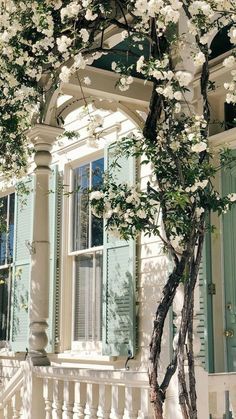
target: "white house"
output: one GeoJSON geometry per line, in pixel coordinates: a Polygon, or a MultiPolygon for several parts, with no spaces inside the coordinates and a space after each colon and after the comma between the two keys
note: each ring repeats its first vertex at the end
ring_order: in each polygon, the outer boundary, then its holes
{"type": "MultiPolygon", "coordinates": [[[[149,384],[147,374],[150,336],[155,308],[168,272],[170,261],[162,251],[160,242],[155,238],[140,237],[136,242],[119,241],[103,231],[103,222],[92,215],[85,189],[93,186],[99,188],[103,172],[110,165],[112,144],[130,131],[142,127],[147,110],[151,86],[136,78],[128,91],[122,92],[115,88],[116,76],[109,71],[111,59],[105,56],[80,72],[80,81],[89,76],[92,85],[81,84],[74,75],[68,84],[62,84],[48,105],[46,125],[37,125],[28,133],[36,150],[28,175],[16,189],[2,182],[0,217],[6,221],[6,229],[0,233],[0,335],[1,339],[0,366],[1,375],[0,418],[46,419],[53,418],[147,418],[152,416],[148,393],[149,384]],[[88,129],[88,119],[101,122],[99,141],[94,142],[88,129]],[[78,131],[79,136],[71,139],[65,137],[55,138],[64,131],[58,127],[58,120],[63,121],[64,130],[78,131]]],[[[235,254],[236,232],[236,208],[221,219],[209,220],[219,228],[215,234],[206,238],[204,259],[196,293],[195,316],[195,345],[199,419],[219,419],[236,417],[236,262],[235,254]]],[[[236,111],[225,104],[223,84],[228,75],[221,62],[229,53],[222,32],[212,42],[211,72],[216,88],[210,95],[213,122],[210,143],[213,148],[224,144],[236,149],[236,128],[230,128],[236,111]],[[218,119],[225,122],[222,126],[214,122],[218,119]]],[[[138,161],[122,159],[119,178],[131,183],[139,182],[145,190],[148,179],[152,181],[151,170],[141,169],[138,161]]],[[[180,314],[178,301],[183,297],[179,291],[173,307],[173,315],[165,332],[165,350],[162,356],[161,372],[170,360],[173,339],[180,314]]],[[[182,418],[178,409],[178,385],[173,381],[166,400],[165,415],[167,419],[182,418]]],[[[220,174],[215,181],[224,192],[236,192],[236,168],[232,167],[220,174]]],[[[199,82],[195,74],[193,103],[197,110],[199,99],[199,82]]],[[[111,45],[121,42],[116,34],[108,39],[111,45]]]]}

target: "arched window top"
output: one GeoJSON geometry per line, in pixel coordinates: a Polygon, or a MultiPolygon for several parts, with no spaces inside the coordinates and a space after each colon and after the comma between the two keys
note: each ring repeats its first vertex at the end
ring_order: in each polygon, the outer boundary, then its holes
{"type": "Polygon", "coordinates": [[[233,47],[228,36],[228,32],[231,26],[232,25],[227,25],[219,30],[213,39],[210,46],[211,52],[210,56],[210,60],[211,60],[231,50],[233,47]]]}

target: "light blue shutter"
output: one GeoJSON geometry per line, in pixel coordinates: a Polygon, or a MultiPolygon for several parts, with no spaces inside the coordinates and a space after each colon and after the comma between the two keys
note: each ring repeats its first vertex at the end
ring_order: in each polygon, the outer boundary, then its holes
{"type": "Polygon", "coordinates": [[[200,352],[197,357],[200,359],[203,366],[208,371],[208,315],[207,311],[208,299],[207,289],[208,283],[208,271],[207,267],[210,262],[208,259],[208,255],[206,243],[206,238],[204,242],[203,249],[202,260],[200,265],[198,277],[199,285],[200,296],[199,297],[200,309],[196,315],[198,320],[197,331],[198,337],[200,338],[201,346],[200,352]]]}
{"type": "Polygon", "coordinates": [[[12,289],[11,331],[11,346],[13,351],[25,351],[28,346],[29,324],[28,302],[29,296],[30,272],[30,265],[31,259],[29,246],[32,242],[33,195],[33,183],[32,178],[28,178],[23,182],[29,193],[27,194],[16,193],[15,214],[15,228],[14,245],[13,266],[12,289]]]}
{"type": "Polygon", "coordinates": [[[49,303],[48,338],[47,352],[55,352],[57,343],[59,339],[59,280],[60,268],[59,264],[60,240],[61,211],[61,194],[59,188],[59,177],[58,168],[56,165],[52,167],[52,171],[49,180],[49,219],[50,237],[49,235],[50,243],[50,273],[49,296],[49,303]]]}
{"type": "MultiPolygon", "coordinates": [[[[136,286],[135,282],[135,242],[131,240],[127,242],[123,240],[117,240],[110,234],[105,231],[104,236],[104,265],[103,288],[103,327],[102,331],[103,343],[103,354],[114,356],[127,356],[129,350],[134,356],[136,344],[135,305],[135,290],[136,286]]],[[[135,177],[135,166],[134,159],[122,157],[118,161],[120,169],[115,169],[116,179],[116,183],[128,182],[134,185],[135,177]]],[[[109,169],[112,162],[115,145],[111,145],[106,151],[105,160],[106,169],[109,169]]],[[[111,169],[114,174],[114,167],[111,169]]]]}
{"type": "MultiPolygon", "coordinates": [[[[31,257],[29,248],[25,243],[32,244],[33,212],[33,190],[34,178],[31,177],[23,182],[30,194],[16,195],[15,218],[14,258],[13,259],[12,304],[11,337],[11,345],[13,350],[18,351],[24,351],[28,346],[29,326],[28,303],[30,288],[30,270],[31,257]]],[[[50,267],[49,300],[48,341],[47,351],[51,352],[55,350],[55,343],[58,339],[59,297],[59,237],[60,233],[59,229],[60,207],[58,187],[58,169],[54,165],[49,181],[49,213],[50,267]]]]}

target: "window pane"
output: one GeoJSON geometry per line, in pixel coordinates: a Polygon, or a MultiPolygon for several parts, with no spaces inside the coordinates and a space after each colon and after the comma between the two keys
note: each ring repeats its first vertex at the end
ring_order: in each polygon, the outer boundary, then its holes
{"type": "Polygon", "coordinates": [[[7,203],[8,197],[6,196],[1,198],[0,199],[0,265],[5,265],[6,261],[6,248],[7,242],[6,244],[7,232],[7,203]]]}
{"type": "Polygon", "coordinates": [[[8,284],[9,278],[8,280],[9,273],[8,269],[2,269],[4,270],[0,270],[0,340],[5,340],[7,339],[7,335],[8,315],[8,284]]]}
{"type": "Polygon", "coordinates": [[[9,217],[8,236],[8,263],[11,263],[13,259],[13,253],[14,235],[14,217],[15,199],[15,194],[11,194],[9,198],[10,198],[9,211],[9,217]]]}
{"type": "Polygon", "coordinates": [[[89,247],[89,201],[88,197],[89,181],[89,175],[90,165],[88,164],[78,168],[74,170],[74,189],[79,191],[74,193],[73,212],[73,250],[80,250],[85,249],[89,247]]]}
{"type": "MultiPolygon", "coordinates": [[[[91,221],[91,247],[103,245],[103,219],[98,218],[93,215],[92,214],[91,221]]],[[[98,190],[101,188],[103,182],[104,164],[104,160],[103,158],[92,162],[92,185],[93,189],[98,190]]]]}
{"type": "Polygon", "coordinates": [[[74,337],[75,340],[84,340],[88,341],[101,339],[101,292],[102,270],[102,252],[98,252],[95,254],[82,255],[75,257],[75,306],[74,337]]]}

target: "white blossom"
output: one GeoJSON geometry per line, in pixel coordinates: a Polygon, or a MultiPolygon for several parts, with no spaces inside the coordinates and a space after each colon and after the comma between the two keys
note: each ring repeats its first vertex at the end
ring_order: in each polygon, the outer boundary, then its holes
{"type": "Polygon", "coordinates": [[[236,60],[235,62],[235,57],[231,55],[231,56],[228,57],[224,59],[223,63],[223,67],[224,66],[227,68],[232,68],[235,64],[236,60]]]}
{"type": "Polygon", "coordinates": [[[100,191],[94,191],[90,193],[90,200],[99,200],[103,198],[104,196],[104,194],[100,191]]]}
{"type": "Polygon", "coordinates": [[[192,152],[198,153],[202,152],[206,150],[207,146],[206,142],[202,141],[198,143],[192,145],[191,148],[192,152]]]}
{"type": "Polygon", "coordinates": [[[185,87],[187,86],[192,82],[193,78],[192,74],[188,72],[184,71],[177,71],[175,74],[176,79],[178,80],[179,84],[181,87],[185,87]]]}

